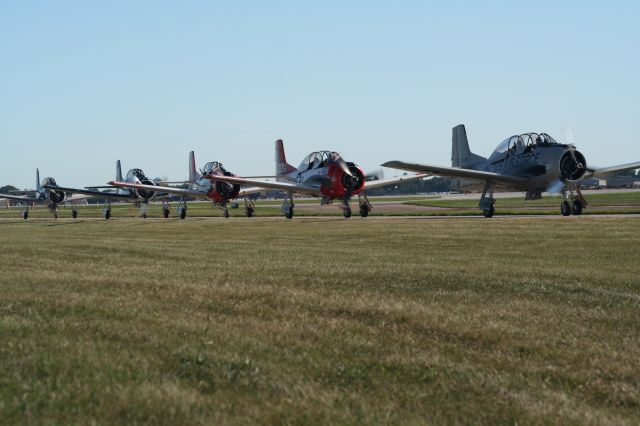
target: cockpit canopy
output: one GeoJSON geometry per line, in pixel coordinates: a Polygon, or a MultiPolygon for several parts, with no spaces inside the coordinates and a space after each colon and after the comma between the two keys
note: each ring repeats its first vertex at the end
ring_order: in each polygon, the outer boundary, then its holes
{"type": "Polygon", "coordinates": [[[50,177],[45,177],[42,182],[42,186],[57,186],[57,184],[54,178],[50,177]]]}
{"type": "Polygon", "coordinates": [[[222,172],[226,172],[221,162],[209,162],[208,163],[207,162],[202,170],[202,174],[204,175],[208,175],[213,173],[222,172]]]}
{"type": "Polygon", "coordinates": [[[302,171],[323,167],[331,162],[335,157],[340,155],[338,153],[331,151],[317,151],[319,152],[314,152],[305,157],[301,162],[297,170],[302,171]]]}
{"type": "Polygon", "coordinates": [[[146,175],[144,173],[141,169],[132,169],[128,171],[127,176],[127,181],[133,181],[134,179],[135,178],[141,181],[146,179],[146,175]]]}
{"type": "Polygon", "coordinates": [[[509,152],[515,152],[520,147],[549,146],[559,144],[552,137],[545,133],[538,134],[538,133],[534,132],[511,136],[500,143],[489,158],[490,161],[501,159],[509,152]]]}

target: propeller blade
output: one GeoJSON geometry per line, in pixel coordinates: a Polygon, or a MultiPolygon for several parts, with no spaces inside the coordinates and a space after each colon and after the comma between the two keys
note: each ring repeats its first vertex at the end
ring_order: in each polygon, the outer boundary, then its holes
{"type": "Polygon", "coordinates": [[[561,194],[565,187],[565,183],[560,179],[558,179],[553,182],[547,187],[547,192],[551,194],[561,194]]]}
{"type": "Polygon", "coordinates": [[[337,153],[334,159],[338,164],[340,166],[344,173],[353,178],[354,176],[349,168],[349,167],[345,160],[338,154],[337,153]]]}

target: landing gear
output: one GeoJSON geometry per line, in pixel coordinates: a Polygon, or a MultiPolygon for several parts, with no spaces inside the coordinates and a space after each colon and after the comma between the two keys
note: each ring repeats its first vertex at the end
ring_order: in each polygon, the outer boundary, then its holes
{"type": "Polygon", "coordinates": [[[251,218],[253,215],[255,211],[255,202],[248,197],[244,197],[245,205],[245,209],[246,217],[251,218]]]}
{"type": "Polygon", "coordinates": [[[105,207],[103,209],[103,216],[105,220],[109,220],[111,216],[111,206],[110,202],[106,202],[105,205],[105,207]]]}
{"type": "Polygon", "coordinates": [[[372,206],[368,199],[367,195],[363,192],[358,195],[359,203],[359,210],[360,216],[364,218],[368,216],[372,209],[372,206]]]}
{"type": "Polygon", "coordinates": [[[183,220],[186,218],[187,212],[187,205],[185,201],[183,200],[181,200],[178,206],[178,214],[180,219],[183,220]]]}
{"type": "Polygon", "coordinates": [[[292,219],[294,215],[294,205],[293,198],[291,194],[288,194],[285,198],[282,205],[281,209],[287,219],[292,219]]]}
{"type": "Polygon", "coordinates": [[[144,203],[140,205],[140,216],[141,218],[146,219],[147,217],[147,211],[148,205],[145,203],[144,203]]]}
{"type": "Polygon", "coordinates": [[[229,218],[229,213],[228,208],[225,204],[224,211],[224,213],[223,214],[225,219],[228,218],[229,218]]]}
{"type": "Polygon", "coordinates": [[[588,203],[584,198],[578,186],[574,184],[567,192],[566,188],[563,192],[563,197],[564,199],[561,205],[561,213],[563,216],[576,215],[582,215],[583,209],[587,207],[588,203]]]}
{"type": "Polygon", "coordinates": [[[583,208],[582,202],[579,200],[575,200],[573,203],[572,210],[572,214],[575,215],[581,215],[583,208]]]}
{"type": "Polygon", "coordinates": [[[495,210],[494,206],[495,202],[495,198],[493,197],[494,187],[492,183],[487,182],[484,187],[481,198],[479,204],[479,209],[483,210],[483,214],[485,218],[490,218],[494,216],[495,210]]]}
{"type": "Polygon", "coordinates": [[[28,208],[25,208],[22,212],[22,218],[25,220],[27,220],[29,216],[29,212],[28,208]]]}
{"type": "Polygon", "coordinates": [[[352,211],[350,207],[347,207],[343,209],[343,215],[345,219],[347,219],[351,217],[352,213],[352,211]]]}
{"type": "Polygon", "coordinates": [[[53,213],[54,219],[58,219],[58,213],[57,209],[53,211],[53,213]]]}
{"type": "Polygon", "coordinates": [[[163,201],[163,209],[162,214],[164,218],[168,218],[170,214],[170,207],[168,201],[164,200],[163,201]]]}
{"type": "Polygon", "coordinates": [[[489,218],[493,217],[494,213],[495,213],[495,209],[493,205],[493,203],[487,210],[483,210],[483,214],[485,218],[489,218]]]}
{"type": "Polygon", "coordinates": [[[71,215],[73,219],[76,219],[78,216],[78,212],[77,208],[73,207],[72,208],[71,215]]]}

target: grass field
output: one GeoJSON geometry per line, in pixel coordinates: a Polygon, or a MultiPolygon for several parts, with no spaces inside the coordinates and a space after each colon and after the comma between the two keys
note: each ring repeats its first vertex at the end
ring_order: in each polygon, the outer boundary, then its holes
{"type": "Polygon", "coordinates": [[[637,218],[608,219],[584,217],[565,218],[459,219],[318,219],[154,220],[0,221],[0,423],[119,424],[276,424],[377,423],[408,424],[639,424],[640,418],[640,284],[639,272],[640,222],[637,218]]]}
{"type": "MultiPolygon", "coordinates": [[[[436,196],[370,197],[374,207],[371,216],[481,216],[482,212],[477,207],[480,194],[477,198],[460,200],[442,199],[436,196]],[[387,203],[397,203],[393,206],[387,203]]],[[[589,207],[584,210],[583,214],[640,214],[640,192],[625,191],[617,193],[588,194],[589,207]]],[[[496,215],[520,215],[524,214],[551,215],[560,216],[560,198],[556,196],[547,196],[540,200],[526,201],[522,196],[514,198],[499,198],[496,203],[496,215]]],[[[340,205],[320,206],[320,199],[296,199],[296,216],[342,216],[340,205]]],[[[222,211],[211,207],[207,202],[190,202],[188,210],[188,217],[222,217],[222,211]]],[[[281,200],[257,200],[255,216],[262,217],[282,216],[280,209],[281,200]]],[[[140,215],[140,209],[129,204],[113,204],[112,215],[113,219],[137,217],[140,215]]],[[[102,206],[98,205],[78,206],[80,218],[102,218],[102,206]]],[[[52,214],[43,205],[30,210],[30,218],[51,218],[52,214]]],[[[0,218],[19,218],[23,209],[17,206],[10,209],[0,209],[0,218]]],[[[148,216],[154,218],[162,217],[162,208],[160,203],[151,203],[148,208],[148,216]]],[[[229,210],[231,217],[245,217],[244,202],[240,199],[238,208],[229,210]]],[[[68,206],[61,206],[59,213],[60,217],[71,217],[71,211],[68,206]]],[[[358,211],[357,200],[353,200],[352,207],[355,216],[358,211]]],[[[174,202],[171,210],[173,218],[178,213],[174,202]]]]}

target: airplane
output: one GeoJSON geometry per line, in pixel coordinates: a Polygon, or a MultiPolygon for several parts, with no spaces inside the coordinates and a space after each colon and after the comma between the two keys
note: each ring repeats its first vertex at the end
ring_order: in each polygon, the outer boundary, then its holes
{"type": "Polygon", "coordinates": [[[585,179],[603,177],[618,172],[640,168],[640,162],[602,168],[594,168],[588,166],[584,155],[571,144],[561,144],[545,133],[528,133],[512,136],[501,142],[488,159],[470,152],[465,126],[459,125],[452,130],[452,167],[444,167],[410,162],[396,161],[385,162],[382,166],[404,170],[461,179],[467,181],[484,183],[479,205],[485,217],[490,218],[495,212],[493,195],[495,187],[504,187],[526,192],[525,200],[541,199],[543,192],[562,194],[561,212],[562,216],[579,215],[588,205],[580,190],[580,182],[585,179]]]}
{"type": "MultiPolygon", "coordinates": [[[[55,187],[58,189],[70,193],[80,194],[104,200],[103,217],[107,220],[111,218],[111,201],[123,201],[128,202],[140,207],[141,213],[141,217],[147,218],[147,207],[150,200],[167,196],[158,191],[156,183],[146,175],[141,169],[135,168],[129,170],[125,179],[123,180],[121,164],[120,160],[116,161],[116,180],[137,184],[141,184],[145,185],[145,189],[137,189],[133,190],[120,188],[115,186],[97,186],[87,187],[83,189],[62,187],[55,187]]],[[[163,203],[163,217],[168,217],[170,212],[168,203],[163,203]]],[[[49,185],[42,185],[46,189],[54,189],[49,185]]]]}
{"type": "Polygon", "coordinates": [[[279,139],[275,143],[276,163],[276,181],[270,181],[232,176],[220,176],[219,180],[233,184],[244,185],[253,185],[253,187],[281,190],[287,194],[282,205],[282,211],[287,219],[292,219],[294,214],[293,193],[321,197],[321,205],[330,204],[339,199],[345,219],[351,217],[352,212],[349,202],[353,196],[358,196],[359,206],[359,212],[362,217],[367,217],[372,210],[372,206],[366,195],[365,188],[371,189],[425,177],[427,175],[416,175],[368,181],[362,169],[352,162],[347,162],[335,151],[322,151],[314,152],[305,157],[297,168],[287,163],[284,149],[283,141],[279,139]]]}
{"type": "Polygon", "coordinates": [[[227,171],[220,162],[215,161],[206,163],[199,173],[196,169],[195,155],[192,150],[189,154],[189,181],[171,183],[188,183],[188,189],[165,186],[151,186],[147,183],[139,183],[123,182],[119,180],[108,182],[115,187],[132,189],[136,191],[146,191],[157,190],[166,193],[181,195],[178,211],[180,219],[185,219],[187,212],[187,206],[185,198],[196,198],[211,201],[213,206],[223,210],[225,219],[229,217],[229,202],[243,196],[245,200],[245,212],[247,217],[252,217],[255,211],[255,205],[248,195],[263,191],[261,188],[240,189],[240,185],[224,182],[219,179],[223,176],[234,176],[231,172],[227,171]]]}
{"type": "Polygon", "coordinates": [[[29,204],[37,203],[38,204],[46,204],[49,209],[53,214],[54,218],[58,219],[58,206],[67,203],[71,204],[71,214],[74,219],[78,217],[78,211],[76,206],[76,202],[87,199],[84,196],[68,197],[64,189],[58,186],[54,178],[47,177],[40,181],[39,169],[36,169],[36,189],[32,191],[17,191],[13,194],[0,194],[0,198],[7,200],[19,201],[24,203],[24,208],[22,212],[23,219],[27,220],[29,216],[29,204]],[[17,195],[15,194],[34,194],[32,195],[17,195]]]}

